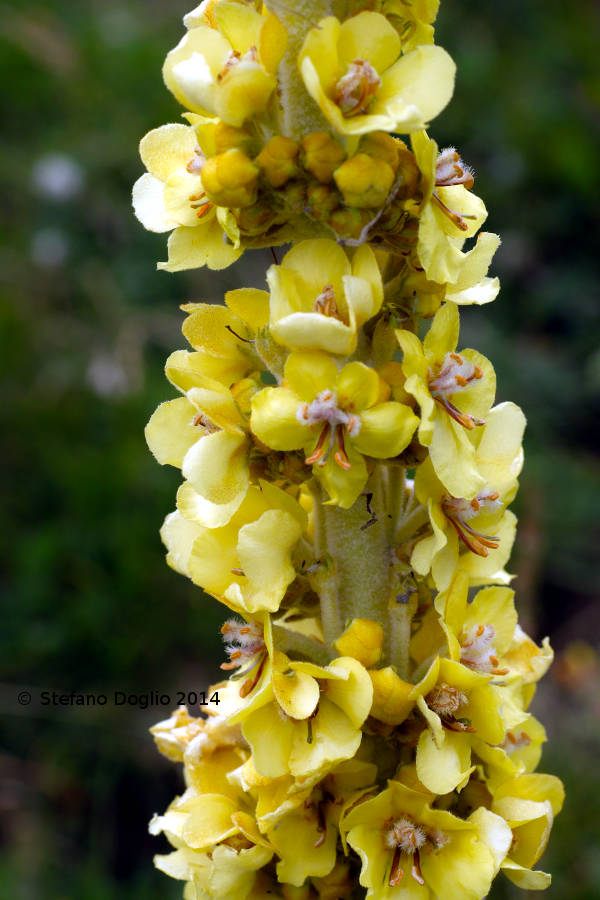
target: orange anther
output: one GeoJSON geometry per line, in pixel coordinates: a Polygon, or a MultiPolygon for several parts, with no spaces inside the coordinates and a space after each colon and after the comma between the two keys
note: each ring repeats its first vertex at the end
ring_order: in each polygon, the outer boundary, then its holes
{"type": "Polygon", "coordinates": [[[474,373],[473,377],[477,379],[481,379],[483,376],[483,372],[481,368],[477,365],[476,365],[474,369],[474,373]]]}
{"type": "Polygon", "coordinates": [[[474,511],[479,511],[480,507],[480,503],[476,497],[470,501],[470,505],[474,511]]]}
{"type": "Polygon", "coordinates": [[[469,383],[468,379],[467,379],[462,376],[457,374],[457,375],[453,376],[455,377],[455,381],[458,385],[462,387],[466,387],[469,383]]]}
{"type": "Polygon", "coordinates": [[[455,352],[451,352],[449,355],[454,361],[461,365],[464,363],[463,359],[459,354],[455,352]]]}
{"type": "Polygon", "coordinates": [[[478,637],[482,635],[483,634],[485,630],[485,626],[481,624],[478,627],[477,631],[476,633],[478,637]]]}
{"type": "Polygon", "coordinates": [[[325,442],[330,430],[330,425],[326,424],[323,428],[314,451],[310,456],[306,458],[305,463],[309,465],[319,461],[322,457],[325,451],[325,442]]]}

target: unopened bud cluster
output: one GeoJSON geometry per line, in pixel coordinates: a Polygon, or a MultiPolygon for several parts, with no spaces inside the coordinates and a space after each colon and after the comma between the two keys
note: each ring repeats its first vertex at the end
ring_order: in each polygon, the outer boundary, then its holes
{"type": "Polygon", "coordinates": [[[155,865],[185,883],[185,900],[342,900],[360,896],[381,900],[482,900],[500,870],[521,888],[540,890],[551,878],[535,868],[563,799],[559,779],[536,772],[546,734],[528,708],[553,655],[547,641],[538,647],[520,628],[506,570],[517,525],[509,506],[517,492],[525,417],[513,402],[496,403],[492,364],[476,350],[461,348],[459,306],[492,302],[500,286],[487,272],[500,238],[480,231],[487,210],[473,191],[474,174],[455,148],[440,149],[425,130],[453,95],[454,64],[432,41],[437,2],[399,0],[280,3],[206,0],[185,17],[186,34],[164,63],[164,82],[184,108],[184,123],[163,125],[146,135],[139,148],[147,171],[134,186],[134,210],[147,229],[170,232],[166,269],[225,268],[250,248],[293,245],[266,273],[266,290],[243,288],[227,292],[224,304],[188,303],[182,331],[189,345],[168,357],[165,374],[179,395],[158,407],[145,432],[157,461],[180,468],[183,480],[161,531],[169,564],[225,606],[225,674],[210,690],[219,699],[206,718],[192,718],[183,706],[152,729],[161,752],[183,764],[186,789],[150,826],[175,847],[155,865]]]}

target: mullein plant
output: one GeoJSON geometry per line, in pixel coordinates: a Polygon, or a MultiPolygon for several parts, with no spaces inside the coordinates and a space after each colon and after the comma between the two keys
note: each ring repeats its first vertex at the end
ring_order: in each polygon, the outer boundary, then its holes
{"type": "Polygon", "coordinates": [[[166,376],[178,394],[158,407],[145,432],[157,461],[181,468],[183,481],[161,531],[169,565],[226,607],[224,678],[206,690],[206,716],[192,717],[184,706],[151,730],[162,753],[183,765],[186,789],[150,826],[175,848],[155,859],[158,869],[183,882],[185,900],[334,900],[366,896],[375,900],[480,900],[500,870],[522,889],[545,889],[551,876],[535,868],[564,797],[559,779],[536,772],[546,732],[528,708],[553,655],[546,639],[540,647],[519,627],[507,565],[515,535],[515,516],[508,508],[518,488],[525,417],[511,401],[495,405],[494,367],[479,351],[461,347],[458,308],[493,301],[500,285],[487,271],[500,238],[480,230],[487,211],[473,189],[474,174],[454,148],[439,149],[426,128],[452,97],[455,65],[432,37],[437,0],[296,0],[292,3],[206,0],[184,18],[185,35],[164,61],[163,80],[184,109],[182,122],[160,126],[144,137],[139,150],[147,171],[134,186],[134,210],[147,229],[170,233],[164,269],[225,268],[249,249],[292,245],[266,272],[267,289],[232,289],[219,304],[188,303],[182,331],[189,345],[167,359],[166,376]]]}

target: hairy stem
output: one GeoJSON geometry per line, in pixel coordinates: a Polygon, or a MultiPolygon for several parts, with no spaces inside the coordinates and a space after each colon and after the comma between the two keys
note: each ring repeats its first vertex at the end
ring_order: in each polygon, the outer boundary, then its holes
{"type": "Polygon", "coordinates": [[[313,522],[315,555],[319,566],[311,580],[314,587],[319,594],[322,626],[325,639],[330,646],[342,631],[342,620],[338,592],[338,578],[335,564],[328,546],[323,492],[317,481],[313,479],[308,485],[313,499],[313,522]]]}
{"type": "Polygon", "coordinates": [[[317,26],[319,21],[332,13],[333,3],[329,0],[267,0],[266,5],[276,15],[286,28],[288,35],[287,48],[278,71],[281,106],[281,134],[298,140],[306,133],[328,127],[317,105],[307,93],[298,70],[298,57],[307,32],[312,28],[317,26]]]}

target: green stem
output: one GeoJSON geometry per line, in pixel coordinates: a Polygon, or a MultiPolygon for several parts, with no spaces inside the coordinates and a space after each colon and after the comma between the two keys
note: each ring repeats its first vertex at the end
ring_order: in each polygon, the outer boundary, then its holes
{"type": "Polygon", "coordinates": [[[356,617],[372,618],[382,623],[386,620],[388,597],[388,576],[390,564],[390,546],[387,535],[387,516],[384,492],[384,467],[378,463],[367,485],[366,492],[371,495],[369,505],[371,513],[367,507],[367,496],[361,495],[349,510],[328,504],[324,509],[327,550],[335,562],[340,610],[343,622],[356,617]]]}
{"type": "Polygon", "coordinates": [[[310,132],[328,127],[316,103],[307,92],[298,70],[298,57],[307,32],[318,24],[321,19],[332,14],[333,0],[267,0],[266,5],[279,19],[286,28],[288,35],[288,44],[278,72],[281,107],[281,134],[297,139],[310,132]]]}
{"type": "Polygon", "coordinates": [[[332,655],[327,646],[310,637],[291,630],[283,626],[273,623],[273,634],[277,649],[296,659],[306,659],[318,665],[326,665],[331,661],[332,655]]]}
{"type": "Polygon", "coordinates": [[[323,492],[317,481],[313,479],[308,484],[313,500],[313,520],[315,556],[320,565],[311,579],[312,584],[319,594],[322,626],[325,639],[330,646],[342,631],[342,620],[338,592],[338,582],[336,564],[328,546],[323,492]]]}
{"type": "Polygon", "coordinates": [[[395,666],[398,673],[403,680],[409,680],[410,668],[410,656],[409,652],[412,620],[417,610],[417,595],[416,591],[405,601],[399,602],[391,599],[389,612],[390,634],[390,645],[389,656],[391,665],[395,666]]]}

